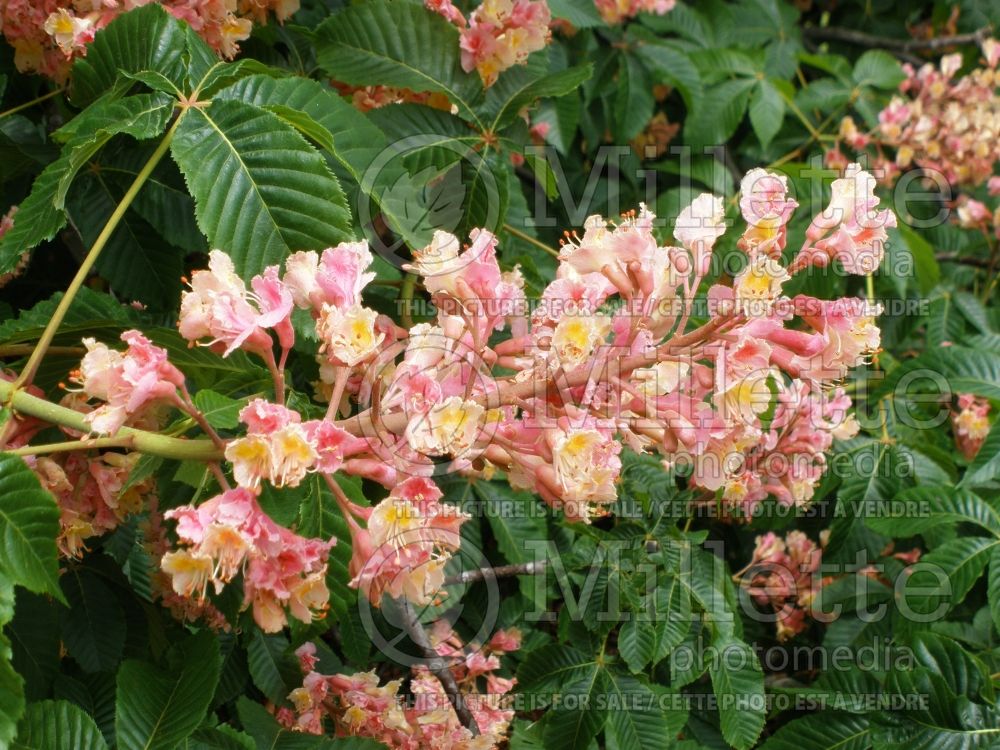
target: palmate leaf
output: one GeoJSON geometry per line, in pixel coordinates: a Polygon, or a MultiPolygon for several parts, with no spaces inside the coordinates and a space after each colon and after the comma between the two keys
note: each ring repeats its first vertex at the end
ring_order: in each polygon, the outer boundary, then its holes
{"type": "Polygon", "coordinates": [[[68,158],[68,168],[61,178],[53,201],[57,209],[63,209],[70,185],[81,167],[115,135],[126,134],[140,140],[154,137],[164,132],[174,108],[174,99],[162,93],[132,95],[123,99],[110,99],[98,101],[70,122],[68,128],[57,132],[57,136],[61,133],[69,138],[63,152],[68,158]]]}
{"type": "Polygon", "coordinates": [[[197,221],[213,247],[226,251],[233,259],[238,272],[247,277],[260,272],[268,265],[281,263],[287,255],[296,250],[319,250],[349,238],[350,216],[343,193],[322,157],[295,131],[274,114],[243,102],[222,100],[203,108],[192,108],[185,114],[170,148],[184,175],[196,204],[197,221]]]}
{"type": "Polygon", "coordinates": [[[575,681],[562,684],[559,690],[561,701],[547,713],[544,743],[549,750],[577,750],[588,745],[593,737],[603,728],[609,712],[603,701],[609,690],[609,680],[606,670],[598,664],[593,664],[575,681]]]}
{"type": "Polygon", "coordinates": [[[65,602],[58,583],[57,550],[55,540],[59,533],[59,510],[52,495],[42,488],[36,475],[19,456],[0,454],[0,573],[12,583],[23,586],[33,592],[49,594],[65,602]]]}
{"type": "Polygon", "coordinates": [[[471,104],[483,90],[478,75],[465,73],[461,66],[458,32],[452,24],[418,4],[399,0],[373,0],[346,8],[323,22],[316,31],[317,57],[320,67],[332,77],[349,84],[363,86],[376,84],[403,87],[416,91],[443,92],[466,115],[475,120],[471,104]]]}
{"type": "Polygon", "coordinates": [[[913,611],[921,615],[927,615],[938,611],[939,606],[945,611],[959,604],[981,575],[990,558],[992,552],[1000,543],[996,538],[990,539],[982,537],[958,537],[942,544],[924,556],[913,567],[904,592],[906,602],[913,611]]]}
{"type": "Polygon", "coordinates": [[[167,672],[142,661],[126,661],[118,671],[116,696],[117,712],[115,723],[118,750],[172,750],[200,725],[210,704],[219,678],[220,662],[218,642],[213,632],[203,631],[181,643],[175,666],[167,672]]]}
{"type": "Polygon", "coordinates": [[[975,486],[989,483],[1000,475],[1000,421],[994,423],[990,431],[961,481],[959,485],[968,486],[975,486]]]}
{"type": "Polygon", "coordinates": [[[107,743],[93,719],[81,708],[75,704],[62,700],[57,701],[47,700],[29,705],[19,725],[17,737],[12,746],[12,750],[107,750],[107,743]]]}

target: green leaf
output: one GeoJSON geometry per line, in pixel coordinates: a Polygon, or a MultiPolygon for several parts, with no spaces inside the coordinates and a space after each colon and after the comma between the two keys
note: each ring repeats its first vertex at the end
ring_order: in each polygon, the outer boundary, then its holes
{"type": "Polygon", "coordinates": [[[529,652],[519,666],[517,672],[517,686],[519,692],[543,697],[558,689],[560,685],[573,683],[586,674],[595,662],[579,651],[571,647],[558,644],[550,644],[529,652]]]}
{"type": "Polygon", "coordinates": [[[15,618],[4,629],[10,640],[13,666],[24,679],[25,697],[29,700],[40,700],[50,695],[54,678],[59,670],[61,645],[61,613],[62,607],[47,597],[31,593],[24,589],[18,589],[16,596],[15,618]]]}
{"type": "Polygon", "coordinates": [[[721,730],[727,742],[739,750],[746,750],[755,744],[763,728],[765,719],[765,700],[763,675],[757,655],[751,646],[738,639],[723,639],[712,643],[716,652],[710,660],[709,670],[714,694],[718,700],[721,730]]]}
{"type": "Polygon", "coordinates": [[[564,19],[578,29],[588,28],[606,25],[595,6],[588,2],[579,2],[575,0],[547,0],[553,18],[564,19]]]}
{"type": "Polygon", "coordinates": [[[213,427],[223,429],[235,429],[239,424],[239,413],[247,403],[247,399],[234,399],[209,389],[201,389],[194,396],[194,403],[213,427]]]}
{"type": "MultiPolygon", "coordinates": [[[[327,562],[327,585],[330,592],[330,604],[332,613],[340,620],[346,617],[348,610],[358,599],[358,591],[347,586],[351,576],[348,568],[351,557],[350,533],[330,489],[318,475],[313,475],[303,482],[305,492],[299,507],[299,533],[307,537],[328,540],[332,537],[342,540],[331,549],[327,562]]],[[[343,479],[339,473],[336,478],[343,488],[350,480],[343,479]]],[[[344,489],[349,498],[351,491],[344,489]]]]}
{"type": "Polygon", "coordinates": [[[996,539],[977,537],[959,537],[946,542],[922,557],[913,567],[903,590],[897,596],[904,596],[911,610],[921,615],[928,615],[938,611],[939,606],[946,612],[961,602],[982,573],[998,543],[996,539]]]}
{"type": "MultiPolygon", "coordinates": [[[[266,76],[251,76],[219,92],[216,99],[234,99],[268,109],[327,152],[333,158],[333,167],[347,189],[352,192],[351,203],[358,206],[363,220],[365,216],[361,209],[361,197],[355,194],[359,191],[373,200],[391,228],[411,246],[420,247],[429,242],[430,234],[418,236],[407,219],[407,205],[391,196],[385,189],[403,175],[400,159],[384,159],[389,144],[383,132],[364,115],[330,89],[315,81],[298,77],[278,79],[266,76]]],[[[371,226],[364,226],[365,230],[373,234],[371,226]]]]}
{"type": "Polygon", "coordinates": [[[684,129],[685,139],[693,146],[709,146],[724,143],[730,138],[742,121],[750,94],[756,83],[755,79],[739,78],[725,81],[706,90],[700,104],[692,115],[685,120],[684,129]]]}
{"type": "Polygon", "coordinates": [[[256,745],[252,738],[243,732],[239,732],[228,725],[223,724],[215,728],[199,728],[192,734],[187,743],[186,750],[256,750],[256,745]]]}
{"type": "Polygon", "coordinates": [[[516,72],[527,72],[526,76],[519,79],[516,85],[502,85],[514,77],[509,74],[503,78],[488,91],[485,99],[484,110],[493,114],[493,123],[489,129],[496,133],[514,121],[522,109],[542,97],[561,97],[573,91],[590,78],[593,72],[593,65],[588,63],[555,72],[543,71],[540,77],[533,76],[524,68],[518,68],[516,72]]]}
{"type": "Polygon", "coordinates": [[[47,700],[29,705],[19,725],[17,738],[12,747],[17,750],[107,750],[107,743],[93,719],[77,705],[63,700],[56,701],[47,700]]]}
{"type": "Polygon", "coordinates": [[[263,692],[273,703],[280,704],[285,701],[290,691],[281,674],[281,661],[288,646],[287,639],[279,635],[266,635],[255,628],[247,645],[247,651],[250,673],[255,686],[263,692]]]}
{"type": "Polygon", "coordinates": [[[994,547],[990,554],[987,595],[990,612],[995,627],[1000,633],[1000,547],[994,547]]]}
{"type": "MultiPolygon", "coordinates": [[[[961,346],[950,346],[926,350],[918,356],[892,369],[874,395],[876,398],[888,393],[899,391],[907,395],[917,393],[971,393],[1000,401],[1000,353],[961,346]],[[899,388],[902,380],[904,388],[899,388]]],[[[934,315],[933,304],[930,315],[934,315]]]]}
{"type": "Polygon", "coordinates": [[[855,63],[853,73],[855,83],[859,86],[871,86],[887,90],[894,90],[905,77],[898,61],[888,52],[881,50],[869,50],[862,54],[855,63]]]}
{"type": "Polygon", "coordinates": [[[60,582],[71,611],[64,619],[62,633],[67,650],[87,672],[114,671],[121,659],[125,643],[126,631],[125,614],[115,594],[96,574],[83,569],[73,568],[63,575],[60,582]]]}
{"type": "Polygon", "coordinates": [[[607,683],[610,689],[609,694],[613,708],[608,712],[608,725],[614,730],[619,748],[631,750],[660,750],[672,739],[670,725],[659,701],[659,696],[636,678],[609,671],[607,683]]]}
{"type": "Polygon", "coordinates": [[[915,274],[921,293],[927,295],[939,283],[941,275],[940,267],[936,259],[933,246],[922,236],[902,221],[897,228],[909,248],[915,264],[915,274]]]}
{"type": "Polygon", "coordinates": [[[293,250],[320,250],[349,238],[349,214],[341,188],[320,155],[295,131],[270,112],[236,101],[216,101],[207,109],[195,108],[188,110],[171,144],[171,151],[186,178],[191,193],[195,199],[198,223],[213,247],[226,251],[233,259],[238,272],[246,276],[261,272],[268,265],[281,263],[293,250]]]}
{"type": "Polygon", "coordinates": [[[172,750],[201,724],[212,699],[219,676],[220,660],[218,641],[212,631],[203,631],[181,643],[173,670],[164,671],[146,662],[126,661],[118,671],[116,698],[117,705],[116,730],[118,750],[172,750]]]}
{"type": "Polygon", "coordinates": [[[576,680],[560,687],[560,702],[547,713],[544,739],[547,750],[576,750],[587,746],[591,740],[603,727],[608,715],[607,709],[601,704],[601,700],[608,690],[608,678],[605,670],[595,663],[587,672],[576,680]]]}
{"type": "Polygon", "coordinates": [[[761,79],[754,90],[749,103],[748,112],[751,124],[762,146],[766,148],[777,134],[781,127],[785,114],[785,106],[783,97],[777,88],[767,79],[761,79]]]}
{"type": "Polygon", "coordinates": [[[173,84],[179,90],[184,90],[185,84],[187,40],[181,24],[158,4],[150,4],[121,15],[97,34],[93,42],[88,46],[86,57],[79,57],[72,68],[73,99],[80,104],[86,104],[94,100],[112,86],[122,73],[135,74],[144,71],[155,72],[173,84]]]}
{"type": "Polygon", "coordinates": [[[619,651],[632,673],[639,673],[648,665],[653,658],[656,651],[657,641],[654,623],[640,620],[634,614],[621,627],[618,641],[619,651]]]}
{"type": "MultiPolygon", "coordinates": [[[[25,709],[24,680],[15,670],[12,664],[12,650],[6,636],[0,631],[0,747],[7,747],[16,734],[17,724],[25,709]]],[[[0,630],[12,619],[14,608],[14,586],[10,580],[0,574],[0,630]]]]}
{"type": "Polygon", "coordinates": [[[396,0],[374,0],[346,8],[327,19],[316,31],[317,59],[321,68],[335,79],[353,85],[386,85],[408,88],[414,91],[443,92],[466,114],[471,114],[471,103],[483,89],[478,75],[465,73],[461,66],[458,30],[445,19],[417,4],[396,0]]]}
{"type": "Polygon", "coordinates": [[[174,109],[174,99],[162,93],[134,95],[123,99],[103,99],[95,103],[54,134],[57,138],[61,136],[68,140],[63,152],[68,158],[68,168],[61,177],[54,199],[55,207],[62,210],[71,183],[82,166],[113,137],[120,134],[127,134],[139,140],[152,138],[164,132],[174,109]]]}
{"type": "Polygon", "coordinates": [[[644,129],[652,116],[655,104],[652,91],[653,86],[648,71],[635,55],[622,55],[616,84],[617,90],[614,109],[616,116],[615,136],[620,142],[627,142],[644,129]]]}
{"type": "Polygon", "coordinates": [[[52,495],[42,488],[36,475],[19,456],[0,454],[0,544],[0,570],[12,583],[20,585],[36,593],[50,594],[60,601],[65,601],[58,582],[58,555],[55,540],[59,533],[59,509],[52,495]]]}
{"type": "MultiPolygon", "coordinates": [[[[166,243],[158,231],[145,221],[134,211],[129,210],[121,219],[98,258],[96,268],[122,299],[140,301],[153,310],[175,310],[180,297],[184,252],[166,243]]],[[[85,246],[91,247],[102,231],[124,195],[124,191],[110,181],[102,171],[83,175],[69,197],[67,207],[73,224],[78,231],[85,246]]]]}
{"type": "MultiPolygon", "coordinates": [[[[540,512],[536,498],[529,493],[513,491],[506,483],[494,482],[473,482],[472,489],[482,500],[489,523],[503,558],[510,564],[520,564],[531,562],[534,558],[523,543],[528,540],[541,540],[547,538],[547,528],[544,516],[540,512]]],[[[522,576],[519,581],[521,591],[529,596],[536,588],[530,576],[522,576]]]]}
{"type": "Polygon", "coordinates": [[[796,719],[786,724],[760,746],[760,750],[837,750],[866,750],[871,744],[867,717],[831,711],[819,713],[796,719]]]}
{"type": "Polygon", "coordinates": [[[700,74],[684,50],[671,41],[662,39],[652,35],[643,35],[635,42],[635,52],[657,80],[671,84],[678,90],[683,98],[689,117],[695,111],[704,92],[700,74]]]}
{"type": "Polygon", "coordinates": [[[868,526],[887,536],[904,537],[920,533],[946,523],[967,522],[973,523],[1000,536],[1000,514],[988,503],[970,491],[946,486],[918,486],[899,493],[890,507],[892,514],[883,516],[866,516],[865,521],[868,526]]]}
{"type": "Polygon", "coordinates": [[[55,207],[54,200],[60,181],[70,168],[68,157],[60,157],[48,165],[38,176],[33,183],[31,192],[19,206],[14,225],[0,240],[0,274],[8,273],[14,270],[21,261],[23,255],[42,242],[51,240],[66,224],[66,213],[55,207]]]}

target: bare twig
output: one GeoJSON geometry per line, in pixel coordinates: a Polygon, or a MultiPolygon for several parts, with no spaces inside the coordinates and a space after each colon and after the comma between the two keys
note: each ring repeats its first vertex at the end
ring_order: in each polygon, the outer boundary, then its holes
{"type": "Polygon", "coordinates": [[[933,52],[945,48],[962,45],[979,44],[992,34],[991,27],[984,27],[974,32],[947,36],[940,36],[928,39],[915,39],[905,40],[878,36],[855,30],[835,27],[807,27],[802,30],[807,37],[818,40],[838,41],[870,48],[882,48],[901,53],[909,53],[921,51],[933,52]]]}
{"type": "Polygon", "coordinates": [[[445,579],[444,584],[446,586],[474,582],[490,578],[497,578],[539,574],[545,571],[548,561],[542,560],[526,563],[466,570],[445,579]]]}
{"type": "Polygon", "coordinates": [[[446,659],[438,654],[431,643],[427,634],[408,600],[402,599],[398,601],[401,609],[403,624],[409,637],[421,650],[427,660],[427,667],[440,681],[445,692],[454,707],[457,716],[462,725],[469,729],[473,736],[480,736],[480,730],[465,701],[446,659]]]}

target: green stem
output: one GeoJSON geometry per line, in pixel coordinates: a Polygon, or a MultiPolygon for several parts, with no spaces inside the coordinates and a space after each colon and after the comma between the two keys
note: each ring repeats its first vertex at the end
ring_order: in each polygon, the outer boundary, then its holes
{"type": "Polygon", "coordinates": [[[122,437],[111,437],[95,438],[38,445],[28,445],[20,448],[8,449],[7,453],[24,456],[29,455],[39,455],[63,452],[78,451],[107,448],[131,448],[134,441],[132,436],[127,435],[122,437]]]}
{"type": "Polygon", "coordinates": [[[0,113],[0,119],[9,115],[11,115],[45,101],[63,93],[65,87],[61,87],[54,90],[25,103],[18,105],[0,113]]]}
{"type": "Polygon", "coordinates": [[[100,254],[143,185],[166,153],[184,115],[183,111],[177,118],[147,162],[138,174],[95,241],[58,305],[23,370],[14,383],[14,390],[19,389],[31,384],[41,362],[72,302],[100,254]]]}
{"type": "Polygon", "coordinates": [[[509,224],[504,223],[503,227],[504,231],[536,247],[557,258],[559,257],[559,252],[548,246],[530,235],[515,228],[509,224]]]}
{"type": "MultiPolygon", "coordinates": [[[[131,448],[136,451],[171,459],[185,460],[216,461],[222,459],[222,452],[209,440],[189,440],[171,437],[123,426],[113,438],[131,438],[131,448]]],[[[86,434],[92,430],[82,413],[50,402],[23,391],[17,391],[12,383],[0,380],[0,402],[9,404],[15,411],[86,434]]]]}
{"type": "Polygon", "coordinates": [[[412,312],[412,307],[417,279],[417,276],[411,273],[407,273],[403,280],[400,293],[399,300],[401,303],[400,317],[404,327],[408,329],[413,327],[412,312]]]}

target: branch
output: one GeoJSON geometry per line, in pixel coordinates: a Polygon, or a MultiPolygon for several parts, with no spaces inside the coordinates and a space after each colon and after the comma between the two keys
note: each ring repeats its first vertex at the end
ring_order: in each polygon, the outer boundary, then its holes
{"type": "Polygon", "coordinates": [[[916,39],[904,40],[877,36],[854,30],[835,27],[806,27],[802,30],[806,36],[814,39],[823,40],[839,41],[870,48],[883,48],[902,53],[909,53],[919,51],[935,51],[945,48],[959,45],[980,44],[992,34],[991,27],[984,27],[974,32],[947,36],[940,36],[928,39],[916,39]]]}
{"type": "Polygon", "coordinates": [[[418,620],[409,601],[405,599],[399,599],[404,628],[411,640],[420,648],[428,662],[428,668],[438,679],[441,683],[454,708],[460,722],[469,729],[473,736],[480,736],[480,730],[475,720],[465,703],[463,696],[451,671],[446,660],[436,652],[429,639],[425,630],[418,620]]]}
{"type": "MultiPolygon", "coordinates": [[[[131,438],[131,448],[136,451],[172,459],[207,461],[217,461],[222,459],[222,453],[210,440],[190,440],[171,437],[123,426],[112,438],[131,438]]],[[[82,413],[55,404],[15,388],[13,383],[0,379],[0,403],[8,403],[13,410],[61,426],[86,434],[90,433],[92,429],[82,413]]]]}
{"type": "Polygon", "coordinates": [[[445,578],[444,586],[474,582],[490,578],[498,578],[540,574],[544,572],[547,566],[547,560],[540,560],[527,563],[475,569],[464,571],[456,575],[445,578]]]}

